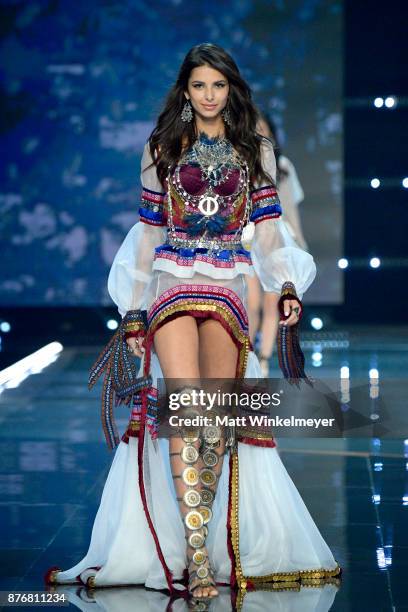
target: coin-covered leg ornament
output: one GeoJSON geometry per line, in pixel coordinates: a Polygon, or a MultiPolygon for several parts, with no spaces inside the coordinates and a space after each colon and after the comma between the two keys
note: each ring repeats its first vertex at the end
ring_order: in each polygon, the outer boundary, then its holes
{"type": "MultiPolygon", "coordinates": [[[[199,586],[204,586],[208,580],[210,585],[215,583],[208,557],[207,551],[204,547],[206,538],[208,531],[208,525],[212,518],[212,508],[215,497],[219,477],[221,473],[223,459],[223,455],[225,451],[225,441],[223,437],[221,428],[214,425],[208,425],[201,429],[200,443],[199,474],[199,482],[200,502],[197,509],[203,518],[204,542],[197,541],[197,545],[201,548],[196,552],[200,554],[193,555],[189,568],[189,587],[192,592],[199,586]]],[[[211,414],[207,412],[207,418],[211,414]]]]}
{"type": "MultiPolygon", "coordinates": [[[[176,494],[184,524],[187,544],[187,551],[189,582],[188,588],[193,597],[200,598],[208,598],[218,594],[205,545],[206,538],[208,531],[207,525],[211,517],[211,505],[209,495],[205,482],[216,480],[216,475],[212,476],[200,456],[200,450],[204,447],[200,428],[181,427],[170,437],[170,460],[172,473],[176,494]],[[205,495],[202,500],[202,491],[205,495]]],[[[191,404],[180,409],[179,416],[188,417],[202,414],[202,407],[191,404]]],[[[177,392],[184,395],[189,392],[190,388],[185,387],[177,392]]]]}

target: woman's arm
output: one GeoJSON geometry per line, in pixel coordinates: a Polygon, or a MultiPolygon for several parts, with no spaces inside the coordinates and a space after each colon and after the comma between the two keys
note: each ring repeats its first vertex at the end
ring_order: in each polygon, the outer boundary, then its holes
{"type": "Polygon", "coordinates": [[[164,211],[164,201],[166,194],[158,179],[155,165],[151,166],[152,160],[147,142],[141,160],[141,172],[142,196],[139,210],[140,220],[130,230],[115,257],[111,268],[108,280],[108,291],[113,301],[117,304],[119,312],[123,316],[130,310],[144,309],[144,294],[152,275],[152,266],[156,247],[160,245],[165,241],[166,233],[166,223],[164,211]]]}
{"type": "MultiPolygon", "coordinates": [[[[281,218],[282,211],[277,191],[273,186],[262,184],[251,193],[252,209],[250,220],[256,224],[251,249],[251,256],[255,270],[265,291],[273,292],[279,294],[280,328],[278,340],[278,355],[281,368],[286,378],[291,382],[295,382],[302,378],[309,382],[304,371],[304,357],[300,347],[298,335],[298,324],[302,314],[302,297],[313,281],[316,275],[316,268],[312,255],[299,247],[290,235],[281,218]]],[[[276,163],[272,144],[266,139],[262,145],[262,160],[263,166],[269,175],[276,181],[276,163]]]]}
{"type": "Polygon", "coordinates": [[[113,301],[117,304],[119,312],[124,319],[127,342],[130,348],[140,358],[142,354],[142,344],[146,329],[144,322],[147,318],[141,313],[145,308],[145,292],[150,282],[152,275],[152,266],[156,247],[164,243],[166,235],[166,223],[164,211],[164,200],[166,195],[161,184],[158,179],[155,165],[151,165],[152,160],[148,143],[146,143],[141,162],[141,173],[142,195],[139,210],[140,221],[133,226],[126,237],[115,257],[111,268],[108,280],[108,291],[113,301]]]}
{"type": "MultiPolygon", "coordinates": [[[[252,211],[250,220],[255,222],[255,228],[251,251],[254,266],[264,290],[280,294],[283,284],[288,281],[294,284],[297,295],[300,300],[313,281],[316,275],[316,267],[312,256],[307,252],[299,247],[291,237],[281,218],[282,210],[277,191],[272,185],[260,185],[252,193],[252,211]]],[[[268,173],[275,181],[276,175],[276,163],[272,144],[265,140],[262,146],[262,158],[263,166],[268,173]]]]}

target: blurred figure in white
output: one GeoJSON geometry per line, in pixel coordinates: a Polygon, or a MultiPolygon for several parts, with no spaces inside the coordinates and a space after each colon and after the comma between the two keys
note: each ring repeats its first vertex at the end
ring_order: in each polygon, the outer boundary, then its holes
{"type": "MultiPolygon", "coordinates": [[[[293,238],[302,249],[308,250],[307,244],[302,231],[301,223],[298,206],[304,198],[304,193],[300,183],[293,163],[285,156],[281,152],[277,135],[277,129],[270,117],[261,113],[257,125],[257,132],[270,139],[274,145],[277,168],[277,187],[282,207],[282,219],[293,238]]],[[[255,346],[255,341],[258,331],[260,332],[260,341],[258,355],[263,373],[266,378],[269,374],[269,362],[272,354],[278,328],[279,319],[278,304],[280,295],[269,292],[264,292],[257,276],[248,277],[248,303],[249,331],[252,342],[255,346]]],[[[244,230],[242,242],[249,250],[254,230],[254,223],[249,223],[244,230]]]]}

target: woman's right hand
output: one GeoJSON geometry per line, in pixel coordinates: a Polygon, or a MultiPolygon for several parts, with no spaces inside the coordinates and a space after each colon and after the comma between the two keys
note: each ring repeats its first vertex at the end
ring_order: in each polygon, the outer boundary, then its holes
{"type": "Polygon", "coordinates": [[[127,344],[129,348],[129,352],[131,352],[136,356],[140,358],[142,357],[145,349],[144,349],[142,345],[144,340],[144,336],[140,336],[138,337],[130,337],[126,339],[127,344]]]}

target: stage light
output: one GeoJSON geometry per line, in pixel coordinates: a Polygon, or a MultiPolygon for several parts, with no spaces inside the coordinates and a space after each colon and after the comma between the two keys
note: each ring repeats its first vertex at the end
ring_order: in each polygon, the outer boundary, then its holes
{"type": "Polygon", "coordinates": [[[396,98],[392,96],[388,96],[385,100],[385,106],[388,108],[393,108],[396,104],[396,98]]]}
{"type": "Polygon", "coordinates": [[[380,570],[386,568],[386,562],[384,549],[382,547],[378,547],[376,551],[377,555],[377,564],[380,570]]]}
{"type": "Polygon", "coordinates": [[[109,319],[106,323],[107,328],[110,330],[115,330],[117,329],[119,324],[118,323],[115,319],[109,319]]]}
{"type": "Polygon", "coordinates": [[[381,262],[379,258],[377,257],[372,257],[369,262],[371,267],[373,268],[377,268],[380,267],[381,262]]]}
{"type": "Polygon", "coordinates": [[[383,469],[383,462],[375,462],[374,465],[374,471],[382,471],[383,469]]]}
{"type": "Polygon", "coordinates": [[[384,103],[384,99],[381,97],[376,97],[374,101],[374,105],[376,108],[380,108],[382,107],[384,103]]]}
{"type": "Polygon", "coordinates": [[[10,323],[6,321],[2,321],[1,323],[0,321],[0,330],[2,333],[6,333],[10,332],[11,328],[11,327],[10,323]]]}
{"type": "Polygon", "coordinates": [[[312,365],[315,367],[319,367],[323,364],[322,363],[323,356],[321,351],[317,349],[315,349],[312,354],[312,365]]]}
{"type": "Polygon", "coordinates": [[[375,189],[377,189],[380,185],[381,184],[379,179],[377,178],[373,178],[370,183],[371,187],[375,189]]]}
{"type": "Polygon", "coordinates": [[[345,379],[349,379],[350,372],[349,371],[349,367],[347,366],[342,366],[340,370],[340,378],[345,379]]]}
{"type": "Polygon", "coordinates": [[[372,496],[372,500],[375,505],[379,504],[381,500],[381,495],[379,494],[373,494],[372,496]]]}
{"type": "Polygon", "coordinates": [[[56,360],[63,349],[63,345],[58,342],[52,342],[26,357],[1,371],[0,372],[0,393],[6,388],[15,388],[19,386],[22,381],[32,374],[41,372],[46,367],[56,360]]]}
{"type": "Polygon", "coordinates": [[[404,177],[402,181],[402,184],[404,188],[408,188],[408,177],[404,177]]]}
{"type": "Polygon", "coordinates": [[[378,379],[379,377],[379,373],[378,369],[374,368],[371,368],[369,371],[369,378],[372,379],[378,379]]]}
{"type": "Polygon", "coordinates": [[[311,320],[311,325],[315,330],[319,330],[322,329],[323,325],[323,321],[319,318],[317,317],[313,317],[311,320]]]}
{"type": "Polygon", "coordinates": [[[344,269],[348,267],[348,263],[349,263],[347,259],[345,258],[340,258],[338,261],[338,266],[340,269],[344,269]]]}

